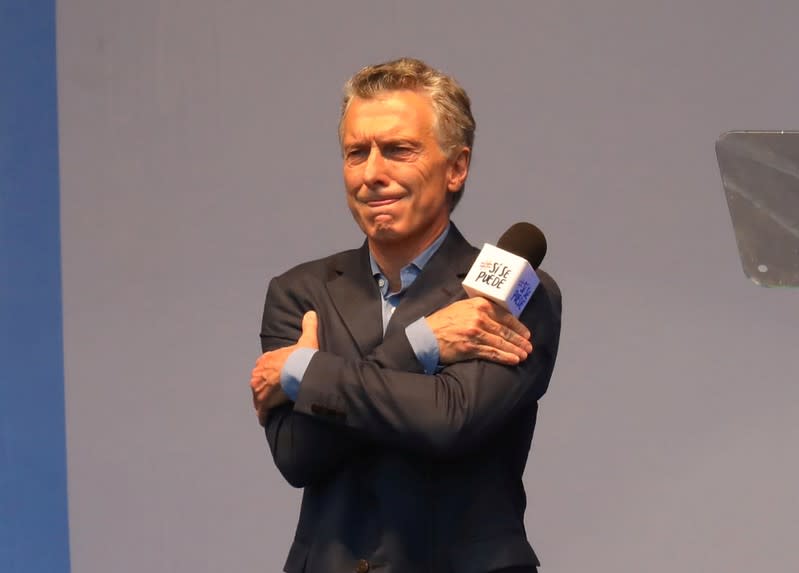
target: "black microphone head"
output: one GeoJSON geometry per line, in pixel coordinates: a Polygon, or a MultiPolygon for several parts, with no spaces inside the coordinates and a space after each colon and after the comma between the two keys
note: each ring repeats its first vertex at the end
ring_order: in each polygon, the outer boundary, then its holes
{"type": "Polygon", "coordinates": [[[526,222],[520,222],[511,226],[498,240],[497,247],[504,250],[526,259],[534,269],[540,265],[545,256],[547,249],[547,241],[542,231],[534,225],[526,222]]]}

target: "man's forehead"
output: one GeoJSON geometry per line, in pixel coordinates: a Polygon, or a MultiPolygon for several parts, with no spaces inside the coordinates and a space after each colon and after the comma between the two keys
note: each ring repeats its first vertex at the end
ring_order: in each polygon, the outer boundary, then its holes
{"type": "Polygon", "coordinates": [[[395,91],[383,92],[374,97],[369,98],[353,97],[344,119],[343,125],[345,138],[352,137],[359,137],[377,131],[386,136],[397,136],[428,131],[433,129],[434,115],[430,98],[426,94],[410,90],[399,90],[395,91]]]}
{"type": "Polygon", "coordinates": [[[421,130],[416,126],[404,120],[398,116],[391,116],[392,122],[390,126],[382,121],[379,125],[375,125],[369,122],[352,122],[349,126],[345,127],[344,134],[344,142],[355,140],[368,139],[375,139],[379,140],[390,139],[410,138],[424,133],[428,130],[421,130]]]}

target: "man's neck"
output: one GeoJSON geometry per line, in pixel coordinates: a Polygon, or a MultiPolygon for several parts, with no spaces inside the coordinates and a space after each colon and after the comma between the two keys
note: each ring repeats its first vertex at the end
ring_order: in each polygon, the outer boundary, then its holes
{"type": "Polygon", "coordinates": [[[401,288],[401,280],[400,276],[401,270],[432,245],[446,228],[446,224],[444,227],[419,239],[409,241],[381,242],[368,239],[369,247],[371,254],[383,273],[388,278],[390,286],[390,292],[395,292],[401,288]]]}

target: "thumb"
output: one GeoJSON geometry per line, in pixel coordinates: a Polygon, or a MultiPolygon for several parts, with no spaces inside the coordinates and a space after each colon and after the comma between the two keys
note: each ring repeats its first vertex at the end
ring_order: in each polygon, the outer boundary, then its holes
{"type": "Polygon", "coordinates": [[[309,311],[304,314],[302,321],[302,333],[296,344],[302,347],[319,348],[317,331],[318,329],[318,318],[315,311],[309,311]]]}

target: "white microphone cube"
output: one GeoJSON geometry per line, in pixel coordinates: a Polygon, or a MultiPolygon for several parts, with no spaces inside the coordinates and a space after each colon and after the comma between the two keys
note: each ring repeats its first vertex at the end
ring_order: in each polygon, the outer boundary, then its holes
{"type": "Polygon", "coordinates": [[[527,260],[514,254],[489,244],[484,244],[482,250],[473,264],[462,284],[464,289],[470,297],[480,296],[488,299],[508,310],[513,316],[518,317],[532,296],[540,281],[532,267],[527,260]]]}

